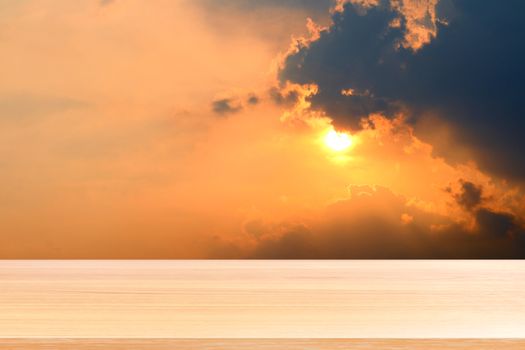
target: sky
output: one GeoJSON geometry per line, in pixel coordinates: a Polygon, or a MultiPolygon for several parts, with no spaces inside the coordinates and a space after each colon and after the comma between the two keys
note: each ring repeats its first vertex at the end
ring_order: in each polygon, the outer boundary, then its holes
{"type": "Polygon", "coordinates": [[[525,186],[523,89],[525,49],[524,1],[415,0],[289,0],[285,1],[197,0],[127,0],[0,0],[0,258],[185,258],[312,259],[379,258],[525,258],[525,186]]]}

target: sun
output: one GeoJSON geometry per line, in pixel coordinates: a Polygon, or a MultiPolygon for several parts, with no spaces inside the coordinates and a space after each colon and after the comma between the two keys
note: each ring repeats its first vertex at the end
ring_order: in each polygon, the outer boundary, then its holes
{"type": "Polygon", "coordinates": [[[341,152],[351,147],[353,143],[352,138],[349,134],[342,132],[337,131],[332,129],[326,135],[324,139],[325,145],[332,150],[336,152],[341,152]]]}

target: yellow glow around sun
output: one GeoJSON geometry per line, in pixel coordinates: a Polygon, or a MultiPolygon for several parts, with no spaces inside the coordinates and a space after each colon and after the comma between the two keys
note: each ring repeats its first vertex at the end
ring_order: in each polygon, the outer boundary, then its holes
{"type": "Polygon", "coordinates": [[[348,134],[343,132],[339,132],[332,129],[325,135],[324,141],[327,147],[334,151],[339,152],[343,151],[351,147],[353,142],[351,136],[348,134]]]}

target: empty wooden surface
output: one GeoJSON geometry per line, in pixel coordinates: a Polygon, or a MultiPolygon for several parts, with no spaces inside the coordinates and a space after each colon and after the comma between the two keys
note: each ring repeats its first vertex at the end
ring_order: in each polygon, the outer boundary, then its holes
{"type": "Polygon", "coordinates": [[[154,338],[461,338],[525,338],[525,261],[234,261],[34,261],[0,261],[0,338],[46,337],[51,338],[89,337],[154,338]]]}

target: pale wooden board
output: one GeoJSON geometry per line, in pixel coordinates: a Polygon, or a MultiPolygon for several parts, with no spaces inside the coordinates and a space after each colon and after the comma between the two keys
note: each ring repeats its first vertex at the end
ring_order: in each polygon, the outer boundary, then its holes
{"type": "Polygon", "coordinates": [[[525,261],[228,261],[34,261],[0,261],[0,337],[98,337],[259,338],[520,338],[525,338],[525,261]]]}
{"type": "Polygon", "coordinates": [[[502,340],[456,339],[371,339],[0,339],[0,349],[19,350],[100,350],[104,349],[113,350],[243,350],[444,350],[525,350],[525,340],[507,339],[502,340]]]}

